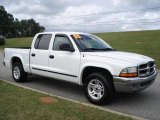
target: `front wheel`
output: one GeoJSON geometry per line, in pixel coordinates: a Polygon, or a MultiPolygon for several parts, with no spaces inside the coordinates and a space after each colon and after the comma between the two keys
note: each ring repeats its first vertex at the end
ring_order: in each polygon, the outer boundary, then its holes
{"type": "Polygon", "coordinates": [[[22,82],[26,81],[27,77],[27,73],[25,72],[21,63],[19,62],[17,62],[13,64],[12,71],[12,75],[15,81],[18,82],[22,82]]]}
{"type": "Polygon", "coordinates": [[[88,99],[91,103],[100,105],[105,104],[111,100],[114,94],[114,88],[111,78],[107,75],[106,75],[103,73],[93,73],[89,75],[85,80],[84,86],[85,92],[85,94],[88,99]]]}

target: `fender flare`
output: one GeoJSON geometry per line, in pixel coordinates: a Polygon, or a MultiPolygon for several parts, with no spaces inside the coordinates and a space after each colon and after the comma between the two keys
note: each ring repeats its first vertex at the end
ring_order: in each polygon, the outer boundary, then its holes
{"type": "Polygon", "coordinates": [[[79,84],[82,85],[83,85],[82,79],[84,70],[88,67],[95,67],[104,69],[108,71],[108,73],[109,71],[111,75],[114,75],[114,72],[112,67],[108,65],[103,66],[105,65],[103,64],[96,64],[92,63],[94,64],[87,64],[83,65],[80,69],[79,78],[79,84]]]}
{"type": "Polygon", "coordinates": [[[11,56],[10,65],[11,70],[13,65],[12,64],[13,59],[15,58],[19,58],[25,71],[26,71],[24,66],[24,62],[23,58],[19,55],[13,55],[11,56]]]}

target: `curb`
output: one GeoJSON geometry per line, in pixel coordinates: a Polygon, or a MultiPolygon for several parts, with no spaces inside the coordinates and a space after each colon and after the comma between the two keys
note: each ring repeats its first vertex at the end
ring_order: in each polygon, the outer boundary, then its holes
{"type": "Polygon", "coordinates": [[[99,109],[100,110],[101,110],[115,114],[124,116],[132,118],[136,120],[149,120],[144,118],[143,118],[132,115],[127,114],[120,112],[119,112],[112,110],[100,107],[101,106],[98,106],[91,104],[81,102],[67,98],[60,96],[52,94],[42,91],[28,87],[15,83],[9,81],[4,79],[0,79],[0,80],[13,85],[26,89],[30,90],[44,94],[54,97],[65,100],[76,103],[86,106],[87,106],[99,109]]]}

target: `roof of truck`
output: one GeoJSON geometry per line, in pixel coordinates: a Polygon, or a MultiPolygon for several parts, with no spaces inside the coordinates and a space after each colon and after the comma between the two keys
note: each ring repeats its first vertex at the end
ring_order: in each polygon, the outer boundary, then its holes
{"type": "Polygon", "coordinates": [[[52,32],[42,32],[37,34],[65,34],[69,35],[76,34],[87,34],[89,33],[77,32],[70,32],[66,31],[68,32],[64,31],[59,31],[55,32],[56,31],[52,32]]]}

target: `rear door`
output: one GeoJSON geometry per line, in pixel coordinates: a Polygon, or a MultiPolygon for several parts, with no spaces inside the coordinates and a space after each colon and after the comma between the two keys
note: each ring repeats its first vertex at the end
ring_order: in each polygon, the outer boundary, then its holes
{"type": "Polygon", "coordinates": [[[35,74],[47,76],[48,66],[48,61],[49,57],[48,59],[49,53],[49,47],[52,36],[52,34],[39,34],[37,37],[37,39],[35,41],[34,47],[33,45],[31,50],[30,57],[30,62],[31,72],[35,74]]]}

